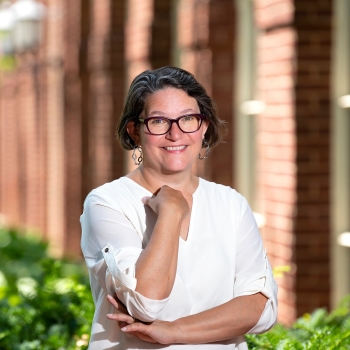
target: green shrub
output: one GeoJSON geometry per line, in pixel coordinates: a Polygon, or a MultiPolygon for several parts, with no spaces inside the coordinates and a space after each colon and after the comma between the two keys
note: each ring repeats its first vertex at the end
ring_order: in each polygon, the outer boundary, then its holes
{"type": "Polygon", "coordinates": [[[263,334],[246,336],[249,349],[254,350],[268,350],[272,349],[281,350],[346,350],[350,349],[350,294],[341,302],[338,308],[329,314],[323,309],[317,309],[311,314],[306,314],[297,320],[290,329],[278,324],[271,330],[263,334]]]}
{"type": "Polygon", "coordinates": [[[36,238],[22,235],[14,230],[0,228],[0,350],[21,350],[38,349],[43,350],[86,349],[87,345],[94,308],[85,266],[63,260],[53,259],[47,255],[47,245],[36,238]]]}
{"type": "MultiPolygon", "coordinates": [[[[85,265],[54,259],[47,255],[47,244],[34,237],[24,236],[14,230],[0,228],[0,350],[82,350],[87,348],[94,309],[85,265]]],[[[270,331],[263,334],[246,336],[250,350],[350,350],[350,294],[343,301],[339,307],[329,314],[323,309],[319,309],[298,319],[290,329],[278,324],[270,331]]]]}

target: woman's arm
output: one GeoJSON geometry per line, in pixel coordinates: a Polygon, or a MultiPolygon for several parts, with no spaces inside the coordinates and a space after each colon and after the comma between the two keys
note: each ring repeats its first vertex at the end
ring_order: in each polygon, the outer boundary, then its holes
{"type": "Polygon", "coordinates": [[[175,280],[177,265],[179,238],[182,223],[184,219],[189,213],[189,207],[187,202],[182,193],[167,186],[163,186],[155,197],[147,197],[143,199],[143,203],[151,207],[158,217],[148,244],[140,256],[136,264],[136,273],[137,285],[136,290],[143,295],[149,298],[159,300],[169,297],[171,291],[175,280]]]}
{"type": "Polygon", "coordinates": [[[207,343],[215,341],[221,341],[245,334],[256,325],[264,309],[267,299],[263,294],[259,293],[253,295],[237,297],[224,304],[198,314],[182,318],[174,321],[173,327],[178,330],[174,333],[176,343],[185,343],[190,344],[207,343]]]}
{"type": "Polygon", "coordinates": [[[81,221],[83,229],[82,248],[89,270],[94,277],[91,282],[95,303],[99,295],[99,285],[111,294],[117,293],[118,297],[126,306],[130,314],[144,321],[154,321],[165,305],[172,288],[176,273],[179,236],[182,221],[189,211],[187,202],[179,191],[175,191],[168,187],[163,187],[155,197],[143,199],[145,204],[150,206],[158,215],[156,223],[148,244],[145,249],[142,249],[142,243],[139,236],[125,215],[100,203],[99,194],[93,194],[93,200],[87,199],[81,221]]]}
{"type": "MultiPolygon", "coordinates": [[[[221,341],[233,338],[237,336],[245,334],[257,324],[263,312],[267,299],[263,294],[258,293],[253,295],[237,297],[226,303],[206,311],[193,315],[181,318],[173,322],[156,321],[149,325],[138,322],[134,323],[134,319],[128,315],[124,314],[109,314],[108,318],[112,320],[116,320],[123,323],[123,332],[131,333],[148,342],[155,342],[163,344],[171,344],[175,343],[184,344],[197,344],[221,341]]],[[[117,303],[113,298],[109,298],[110,303],[120,309],[117,303]]]]}

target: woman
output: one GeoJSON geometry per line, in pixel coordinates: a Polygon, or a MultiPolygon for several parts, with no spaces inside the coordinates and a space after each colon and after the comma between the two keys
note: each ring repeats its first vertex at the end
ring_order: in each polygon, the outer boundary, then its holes
{"type": "Polygon", "coordinates": [[[124,177],[93,190],[86,199],[82,217],[82,248],[90,273],[91,285],[96,308],[89,349],[193,349],[247,349],[243,334],[264,332],[274,325],[277,312],[277,289],[252,212],[244,198],[231,188],[200,179],[192,173],[194,163],[207,157],[210,148],[221,141],[223,123],[218,117],[213,102],[191,74],[179,68],[165,67],[156,70],[143,72],[132,82],[118,129],[119,138],[123,147],[133,151],[132,157],[139,167],[124,177]]]}

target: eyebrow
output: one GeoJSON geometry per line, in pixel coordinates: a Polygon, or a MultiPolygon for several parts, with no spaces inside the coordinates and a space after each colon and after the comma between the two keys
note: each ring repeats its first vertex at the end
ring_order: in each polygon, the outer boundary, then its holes
{"type": "MultiPolygon", "coordinates": [[[[180,115],[185,115],[187,113],[192,113],[196,114],[199,112],[197,112],[192,109],[186,109],[182,111],[181,110],[180,115]]],[[[154,111],[149,114],[148,113],[148,118],[149,116],[158,115],[165,115],[167,114],[161,111],[154,111]]]]}

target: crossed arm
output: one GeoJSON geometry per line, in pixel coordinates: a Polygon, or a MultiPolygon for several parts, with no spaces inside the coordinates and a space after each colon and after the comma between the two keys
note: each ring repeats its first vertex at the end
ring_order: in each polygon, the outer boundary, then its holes
{"type": "Polygon", "coordinates": [[[173,322],[157,321],[147,324],[139,322],[135,322],[134,318],[129,315],[123,305],[112,297],[108,295],[107,299],[120,313],[106,315],[111,320],[117,321],[123,332],[132,334],[147,342],[165,344],[196,344],[207,343],[229,339],[245,334],[257,324],[265,306],[267,298],[261,292],[253,295],[237,297],[219,306],[197,314],[181,318],[173,322]]]}

